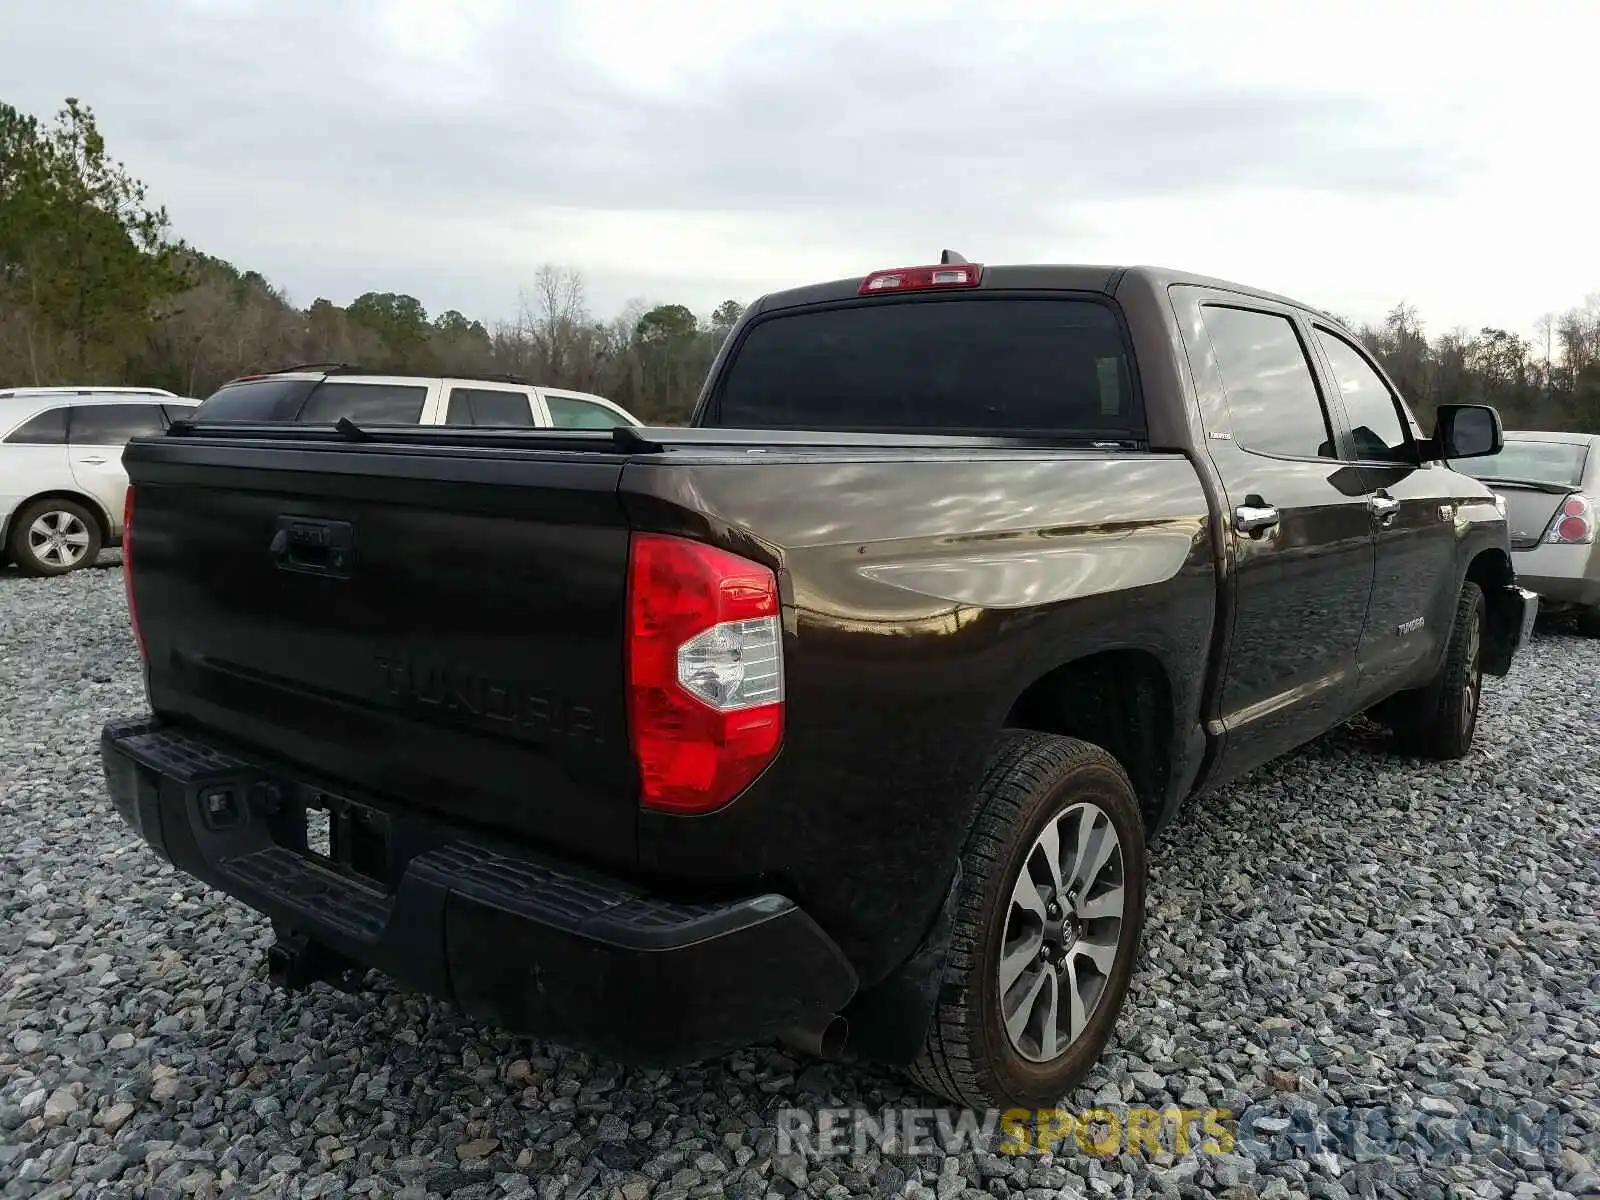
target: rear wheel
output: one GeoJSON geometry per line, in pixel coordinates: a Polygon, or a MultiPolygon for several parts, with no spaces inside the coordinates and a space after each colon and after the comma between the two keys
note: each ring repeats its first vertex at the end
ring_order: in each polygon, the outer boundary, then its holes
{"type": "Polygon", "coordinates": [[[60,575],[94,563],[101,547],[101,536],[98,523],[85,507],[73,501],[58,499],[45,499],[26,506],[13,519],[7,550],[22,574],[35,577],[60,575]]]}
{"type": "Polygon", "coordinates": [[[1469,753],[1475,733],[1483,684],[1482,643],[1485,620],[1485,602],[1480,586],[1470,581],[1463,584],[1443,664],[1429,685],[1410,695],[1410,703],[1396,703],[1392,708],[1397,747],[1406,752],[1437,759],[1458,759],[1469,753]]]}
{"type": "Polygon", "coordinates": [[[1122,767],[1107,752],[1080,740],[1025,731],[1009,732],[980,784],[977,815],[962,858],[963,882],[941,996],[922,1051],[908,1072],[917,1084],[954,1102],[972,1107],[1041,1106],[1055,1103],[1085,1076],[1109,1040],[1130,982],[1143,922],[1146,864],[1142,818],[1135,793],[1122,767]]]}

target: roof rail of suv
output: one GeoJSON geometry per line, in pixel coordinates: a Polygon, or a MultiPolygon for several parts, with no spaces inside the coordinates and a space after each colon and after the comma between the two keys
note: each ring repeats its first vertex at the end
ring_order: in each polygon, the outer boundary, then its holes
{"type": "Polygon", "coordinates": [[[257,379],[276,374],[287,374],[301,372],[319,372],[329,376],[342,375],[377,375],[396,378],[431,378],[448,377],[469,381],[500,382],[532,387],[538,386],[528,379],[513,374],[497,373],[474,373],[454,374],[447,372],[431,372],[379,369],[343,362],[309,362],[278,368],[270,371],[254,372],[229,382],[237,382],[241,379],[257,379]]]}
{"type": "Polygon", "coordinates": [[[98,386],[25,386],[0,388],[0,398],[10,398],[32,396],[108,394],[147,395],[178,398],[175,393],[162,388],[118,385],[98,386]]]}

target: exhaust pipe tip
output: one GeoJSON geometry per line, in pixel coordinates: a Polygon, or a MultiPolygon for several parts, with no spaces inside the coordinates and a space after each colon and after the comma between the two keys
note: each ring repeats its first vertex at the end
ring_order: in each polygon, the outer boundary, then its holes
{"type": "Polygon", "coordinates": [[[837,1061],[842,1058],[848,1038],[848,1020],[837,1014],[833,1014],[819,1020],[790,1027],[780,1034],[780,1041],[794,1049],[816,1058],[832,1061],[837,1061]]]}

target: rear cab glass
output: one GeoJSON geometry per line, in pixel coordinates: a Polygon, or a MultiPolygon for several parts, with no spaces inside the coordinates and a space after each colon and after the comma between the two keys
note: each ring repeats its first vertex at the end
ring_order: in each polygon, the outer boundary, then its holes
{"type": "Polygon", "coordinates": [[[970,294],[848,303],[778,313],[753,321],[735,347],[699,424],[731,428],[858,432],[1031,433],[1123,439],[1144,437],[1145,423],[1122,326],[1116,310],[1103,300],[1072,296],[986,296],[970,294]]]}

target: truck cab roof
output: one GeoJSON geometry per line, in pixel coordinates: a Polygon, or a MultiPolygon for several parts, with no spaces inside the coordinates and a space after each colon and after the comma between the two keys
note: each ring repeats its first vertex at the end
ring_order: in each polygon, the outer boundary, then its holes
{"type": "MultiPolygon", "coordinates": [[[[1177,285],[1188,285],[1232,292],[1314,312],[1326,320],[1338,320],[1330,314],[1302,301],[1258,288],[1191,271],[1152,265],[1056,264],[976,264],[982,268],[978,289],[1073,291],[1114,295],[1125,280],[1136,280],[1156,289],[1177,285]]],[[[753,313],[850,299],[858,295],[866,275],[806,285],[770,293],[757,300],[749,310],[753,313]]]]}

